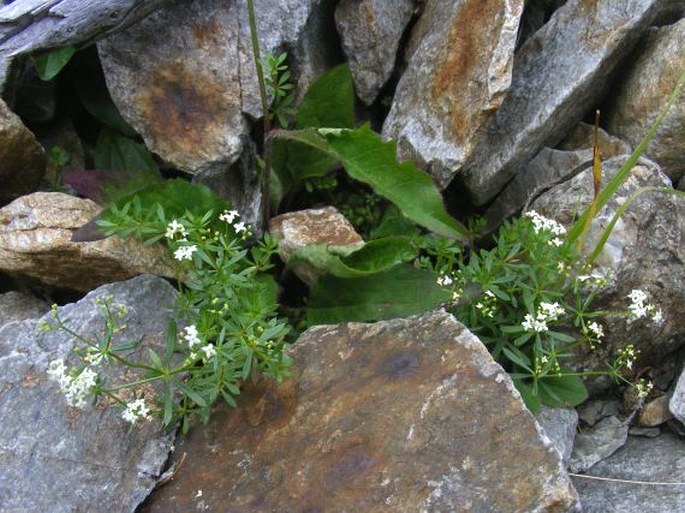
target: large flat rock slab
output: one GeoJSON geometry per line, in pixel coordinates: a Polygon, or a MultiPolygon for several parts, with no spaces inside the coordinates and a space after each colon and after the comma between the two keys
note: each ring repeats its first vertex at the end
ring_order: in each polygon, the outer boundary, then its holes
{"type": "Polygon", "coordinates": [[[293,377],[278,386],[272,382],[246,386],[239,410],[219,409],[209,425],[193,428],[186,439],[177,444],[176,457],[188,455],[173,480],[157,491],[142,509],[144,513],[201,511],[242,512],[458,512],[463,511],[506,512],[578,511],[577,497],[557,453],[524,406],[509,377],[493,360],[479,340],[448,313],[440,311],[410,318],[367,324],[355,323],[316,327],[305,332],[290,350],[294,360],[293,377]]]}

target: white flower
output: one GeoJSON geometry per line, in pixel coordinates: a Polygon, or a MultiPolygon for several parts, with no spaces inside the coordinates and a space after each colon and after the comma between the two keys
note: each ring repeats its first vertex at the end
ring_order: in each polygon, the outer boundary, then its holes
{"type": "Polygon", "coordinates": [[[544,320],[540,321],[536,319],[530,314],[526,314],[522,323],[522,327],[523,327],[525,331],[529,331],[542,332],[548,331],[548,328],[544,320]]]}
{"type": "Polygon", "coordinates": [[[565,310],[556,302],[552,303],[541,302],[538,308],[537,316],[538,320],[543,321],[551,321],[556,320],[559,316],[564,314],[565,310]]]}
{"type": "Polygon", "coordinates": [[[596,322],[593,322],[588,325],[588,329],[593,332],[597,339],[601,339],[604,335],[603,328],[604,327],[596,322]]]}
{"type": "Polygon", "coordinates": [[[140,398],[127,404],[126,408],[122,413],[122,418],[131,424],[135,424],[138,419],[149,419],[149,409],[145,403],[144,399],[140,398]]]}
{"type": "Polygon", "coordinates": [[[656,311],[652,314],[652,318],[653,322],[659,323],[660,322],[663,320],[663,314],[661,309],[656,309],[656,311]]]}
{"type": "Polygon", "coordinates": [[[441,286],[448,286],[452,285],[454,281],[449,275],[443,274],[437,278],[437,284],[441,286]]]}
{"type": "Polygon", "coordinates": [[[185,333],[183,337],[191,350],[196,346],[201,344],[201,341],[199,337],[198,331],[195,325],[191,325],[184,328],[185,333]]]}
{"type": "Polygon", "coordinates": [[[96,386],[97,380],[97,374],[91,369],[87,367],[77,376],[73,376],[68,373],[68,369],[61,358],[50,362],[47,372],[49,377],[59,383],[61,391],[65,396],[68,405],[83,409],[86,405],[92,388],[96,386]]]}
{"type": "Polygon", "coordinates": [[[178,221],[175,219],[168,224],[167,229],[165,235],[166,238],[172,239],[177,235],[175,234],[179,234],[183,237],[187,237],[188,233],[185,227],[178,221]]]}
{"type": "Polygon", "coordinates": [[[496,298],[495,294],[491,291],[489,290],[487,290],[483,293],[487,296],[494,299],[495,298],[496,298]]]}
{"type": "Polygon", "coordinates": [[[227,223],[232,225],[235,219],[240,217],[239,213],[235,210],[225,210],[219,217],[219,219],[226,222],[227,223]]]}
{"type": "Polygon", "coordinates": [[[242,222],[235,223],[234,228],[237,234],[238,233],[246,232],[247,230],[247,228],[244,222],[240,221],[242,222]]]}
{"type": "Polygon", "coordinates": [[[204,352],[206,359],[210,359],[217,354],[216,350],[214,345],[210,343],[200,349],[204,352]]]}
{"type": "Polygon", "coordinates": [[[174,258],[179,261],[187,260],[191,260],[193,255],[197,249],[197,245],[188,245],[186,246],[182,246],[177,249],[174,253],[174,258]]]}
{"type": "Polygon", "coordinates": [[[639,319],[648,315],[651,315],[654,322],[659,322],[663,319],[663,315],[660,309],[658,309],[654,304],[646,304],[648,297],[646,293],[639,289],[633,289],[628,296],[632,303],[627,307],[634,320],[639,319]]]}
{"type": "Polygon", "coordinates": [[[635,385],[638,394],[638,398],[645,398],[650,392],[653,388],[653,384],[649,381],[647,381],[640,379],[635,385]]]}
{"type": "Polygon", "coordinates": [[[535,233],[538,233],[543,230],[548,231],[557,236],[562,235],[566,233],[566,228],[554,220],[547,218],[532,210],[525,213],[525,216],[530,218],[534,226],[535,233]]]}

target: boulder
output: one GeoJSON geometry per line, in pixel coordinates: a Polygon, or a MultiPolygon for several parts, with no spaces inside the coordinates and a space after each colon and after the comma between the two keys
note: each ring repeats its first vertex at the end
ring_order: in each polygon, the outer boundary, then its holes
{"type": "MultiPolygon", "coordinates": [[[[174,434],[164,434],[160,420],[152,420],[131,426],[121,418],[121,409],[88,406],[83,410],[68,406],[57,384],[46,375],[49,362],[63,357],[71,366],[76,363],[71,352],[75,338],[63,332],[40,333],[40,320],[35,318],[0,327],[0,448],[0,490],[3,513],[49,512],[66,513],[77,511],[132,513],[155,486],[174,440],[174,434]]],[[[92,292],[79,302],[59,308],[60,317],[71,319],[72,326],[82,335],[90,337],[101,334],[104,322],[94,299],[111,296],[113,302],[127,306],[126,326],[119,334],[120,340],[143,340],[141,350],[163,347],[167,320],[174,310],[176,298],[174,289],[161,278],[142,276],[125,282],[105,286],[92,292]]],[[[113,380],[113,370],[100,370],[113,380]]],[[[51,320],[50,313],[41,320],[51,320]]]]}
{"type": "Polygon", "coordinates": [[[63,193],[41,193],[21,197],[0,210],[0,269],[6,273],[27,276],[48,285],[84,291],[89,291],[105,283],[127,279],[139,274],[148,273],[170,276],[174,275],[165,250],[160,246],[149,247],[131,238],[112,237],[94,242],[72,242],[71,237],[74,231],[88,222],[100,212],[100,207],[90,200],[77,198],[63,193]]]}
{"type": "MultiPolygon", "coordinates": [[[[607,277],[607,283],[598,292],[592,309],[610,311],[627,311],[631,301],[628,296],[634,288],[642,290],[647,294],[647,302],[662,310],[662,318],[654,320],[649,316],[631,320],[622,316],[610,316],[601,318],[606,336],[595,350],[579,356],[578,365],[587,371],[605,368],[604,362],[613,361],[618,351],[628,344],[634,344],[637,353],[631,373],[636,376],[645,368],[658,366],[685,343],[685,290],[682,286],[682,277],[685,272],[685,204],[673,195],[653,192],[639,196],[618,221],[601,254],[595,262],[595,271],[607,277]]],[[[536,211],[569,227],[575,216],[589,204],[593,193],[592,170],[588,169],[540,196],[530,207],[536,211]]],[[[584,247],[586,254],[593,250],[602,233],[619,207],[638,189],[645,186],[670,187],[670,181],[652,161],[642,159],[632,170],[630,175],[592,222],[584,247]]],[[[603,183],[607,184],[629,157],[621,156],[603,162],[603,183]]]]}
{"type": "Polygon", "coordinates": [[[310,328],[289,350],[294,361],[292,377],[279,385],[274,382],[245,384],[242,409],[220,409],[207,426],[196,426],[175,450],[188,456],[174,479],[151,496],[142,512],[176,513],[217,508],[227,512],[317,511],[358,512],[384,511],[429,512],[468,511],[578,511],[577,500],[557,453],[522,402],[507,374],[496,364],[478,339],[446,312],[440,311],[415,317],[368,324],[353,323],[310,328]]]}
{"type": "MultiPolygon", "coordinates": [[[[270,221],[270,232],[279,242],[279,255],[286,264],[297,249],[316,244],[324,244],[338,246],[350,246],[359,248],[365,243],[349,221],[334,207],[319,208],[286,213],[275,217],[270,221]]],[[[321,271],[305,263],[300,263],[293,266],[293,270],[306,284],[313,285],[321,275],[321,271]]]]}
{"type": "Polygon", "coordinates": [[[473,151],[474,135],[481,130],[500,106],[511,81],[511,71],[519,21],[523,8],[523,0],[451,0],[427,2],[420,18],[413,30],[409,64],[398,84],[392,106],[383,126],[383,136],[397,140],[398,159],[412,160],[420,167],[430,171],[440,187],[444,188],[473,151]]]}
{"type": "Polygon", "coordinates": [[[578,414],[574,408],[553,408],[542,406],[539,412],[535,414],[536,420],[550,439],[562,458],[562,463],[565,469],[568,466],[572,452],[578,423],[578,414]]]}
{"type": "Polygon", "coordinates": [[[579,476],[572,478],[580,496],[584,513],[672,513],[685,511],[685,470],[683,466],[683,441],[673,434],[665,433],[654,439],[630,437],[624,447],[607,459],[597,464],[588,472],[588,476],[619,480],[615,482],[579,476]],[[676,483],[674,484],[650,484],[648,483],[676,483]]]}
{"type": "Polygon", "coordinates": [[[656,14],[662,2],[658,0],[638,0],[627,3],[610,0],[568,0],[563,6],[556,10],[548,22],[524,43],[516,55],[510,87],[500,107],[490,120],[471,156],[459,175],[474,204],[480,206],[492,199],[523,165],[531,159],[543,146],[554,147],[589,110],[601,100],[607,88],[607,78],[627,55],[656,14]]]}
{"type": "MultiPolygon", "coordinates": [[[[651,29],[640,44],[638,56],[632,63],[626,75],[620,80],[608,118],[608,130],[630,142],[633,146],[637,146],[659,115],[685,68],[685,18],[673,25],[651,29]]],[[[645,155],[659,164],[666,175],[676,184],[685,174],[685,157],[681,149],[685,141],[685,94],[681,93],[646,150],[645,155]]]]}
{"type": "Polygon", "coordinates": [[[4,205],[22,195],[35,191],[38,187],[46,169],[46,157],[45,152],[34,136],[24,125],[18,116],[12,112],[0,98],[0,182],[2,186],[0,190],[0,206],[4,205]]]}
{"type": "Polygon", "coordinates": [[[603,419],[593,426],[577,433],[575,439],[571,456],[569,463],[569,467],[572,472],[584,472],[600,461],[604,460],[623,446],[627,440],[629,425],[615,416],[611,416],[603,419]]]}
{"type": "Polygon", "coordinates": [[[336,27],[340,35],[343,49],[349,64],[355,87],[356,95],[367,105],[371,105],[377,98],[380,91],[393,73],[400,41],[414,11],[414,0],[342,0],[337,6],[335,12],[336,27]]]}
{"type": "Polygon", "coordinates": [[[669,409],[675,418],[685,425],[685,370],[683,370],[679,377],[672,395],[669,402],[669,409]]]}

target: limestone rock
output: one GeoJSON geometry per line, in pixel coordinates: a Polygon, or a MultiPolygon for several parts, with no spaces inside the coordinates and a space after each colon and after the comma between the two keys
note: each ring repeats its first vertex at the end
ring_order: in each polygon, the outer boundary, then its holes
{"type": "MultiPolygon", "coordinates": [[[[620,80],[613,107],[609,112],[608,127],[611,132],[627,140],[635,147],[645,135],[665,105],[667,99],[685,68],[685,18],[676,24],[651,30],[640,46],[639,57],[632,63],[628,74],[620,80]]],[[[674,184],[685,175],[685,157],[682,148],[685,143],[685,94],[681,93],[669,112],[644,154],[658,163],[662,168],[663,172],[671,178],[674,184]]]]}
{"type": "MultiPolygon", "coordinates": [[[[661,309],[664,318],[655,322],[648,317],[631,321],[625,317],[611,316],[601,319],[606,336],[596,350],[583,355],[578,362],[583,368],[595,370],[604,367],[604,362],[612,361],[618,350],[631,342],[639,352],[632,370],[637,373],[642,369],[658,365],[685,343],[685,290],[682,285],[682,277],[685,272],[685,204],[670,194],[648,193],[638,197],[618,221],[602,253],[595,262],[596,270],[607,277],[608,283],[598,293],[592,309],[612,311],[626,311],[630,302],[628,295],[634,289],[642,289],[648,296],[648,301],[661,309]]],[[[588,205],[592,196],[592,175],[589,169],[542,195],[532,204],[531,208],[569,227],[574,215],[588,205]]],[[[653,162],[643,159],[635,166],[626,182],[618,189],[605,208],[597,214],[591,226],[585,245],[586,253],[593,250],[601,234],[617,210],[631,194],[641,187],[647,186],[670,187],[670,181],[653,162]]],[[[629,157],[621,156],[603,162],[603,181],[607,184],[629,157]]]]}
{"type": "Polygon", "coordinates": [[[46,302],[28,294],[16,291],[11,291],[0,295],[0,327],[11,322],[21,321],[27,319],[40,317],[50,309],[50,305],[46,302]]]}
{"type": "Polygon", "coordinates": [[[459,176],[475,205],[483,205],[496,195],[518,170],[544,146],[554,147],[594,104],[598,103],[605,91],[606,77],[619,65],[621,58],[627,54],[654,17],[661,4],[660,0],[638,0],[626,3],[609,0],[568,0],[563,6],[556,10],[548,22],[524,43],[516,53],[511,85],[500,107],[490,121],[471,156],[459,176]]]}
{"type": "MultiPolygon", "coordinates": [[[[55,332],[39,335],[39,319],[9,323],[0,329],[0,446],[0,485],[3,513],[47,512],[66,513],[77,511],[132,513],[154,486],[173,442],[174,435],[164,435],[159,420],[140,423],[131,430],[118,409],[89,407],[85,410],[68,407],[55,382],[48,379],[46,373],[49,362],[58,358],[69,358],[74,338],[64,333],[55,332]]],[[[167,319],[175,305],[175,291],[161,278],[142,276],[126,282],[108,285],[90,293],[81,301],[60,308],[60,315],[71,319],[72,325],[85,337],[101,333],[104,321],[94,301],[96,297],[110,295],[115,303],[126,305],[129,313],[125,320],[127,326],[120,334],[123,340],[142,339],[145,347],[163,346],[167,319]]]]}
{"type": "Polygon", "coordinates": [[[307,511],[363,512],[380,511],[416,512],[483,511],[578,511],[577,499],[557,453],[524,406],[511,381],[475,336],[444,311],[371,324],[345,324],[311,328],[292,346],[293,378],[282,383],[248,384],[244,390],[244,407],[234,411],[220,410],[208,426],[194,428],[175,451],[189,456],[172,481],[152,495],[143,512],[181,513],[204,507],[238,512],[307,511]]]}
{"type": "MultiPolygon", "coordinates": [[[[291,212],[277,216],[270,221],[270,233],[279,240],[279,253],[283,261],[287,263],[292,253],[298,249],[315,244],[324,244],[340,246],[363,246],[364,242],[349,221],[334,207],[322,208],[291,212]]],[[[293,267],[294,272],[307,284],[312,285],[320,276],[320,271],[305,264],[298,264],[293,267]]]]}
{"type": "Polygon", "coordinates": [[[401,37],[412,16],[414,9],[414,0],[343,0],[336,6],[335,17],[336,25],[341,38],[342,46],[350,66],[357,96],[367,105],[371,105],[376,99],[381,89],[392,74],[401,37]]]}
{"type": "MultiPolygon", "coordinates": [[[[588,474],[607,478],[648,482],[659,482],[680,483],[685,482],[685,469],[683,465],[683,450],[685,449],[683,441],[673,434],[665,433],[654,439],[629,437],[625,446],[610,457],[594,466],[588,474]]],[[[621,482],[612,482],[574,477],[573,481],[581,498],[584,513],[667,513],[685,511],[685,487],[677,485],[654,486],[621,482]]]]}
{"type": "Polygon", "coordinates": [[[672,396],[669,402],[669,409],[676,419],[677,419],[683,424],[685,424],[685,370],[681,372],[681,373],[672,396]]]}
{"type": "Polygon", "coordinates": [[[33,135],[23,124],[19,117],[8,109],[6,104],[0,98],[0,182],[2,186],[0,190],[0,206],[4,205],[14,199],[24,194],[35,191],[38,187],[46,169],[46,156],[44,151],[33,135]]]}
{"type": "Polygon", "coordinates": [[[71,242],[72,233],[93,218],[101,210],[94,202],[60,193],[41,193],[21,197],[0,210],[0,269],[7,273],[24,275],[36,279],[45,284],[82,291],[89,291],[105,283],[126,279],[141,273],[152,273],[167,276],[174,276],[162,247],[147,247],[133,239],[110,238],[93,242],[71,242]]]}
{"type": "Polygon", "coordinates": [[[592,427],[577,433],[569,465],[570,470],[575,473],[584,472],[600,461],[608,457],[624,445],[628,435],[628,423],[620,420],[614,416],[603,419],[592,427]]]}
{"type": "MultiPolygon", "coordinates": [[[[99,43],[98,47],[108,87],[115,103],[124,117],[142,136],[150,149],[172,165],[191,174],[218,174],[226,171],[240,156],[249,127],[243,112],[255,117],[262,116],[250,43],[245,2],[235,0],[170,0],[166,6],[134,26],[99,43]]],[[[296,44],[316,2],[312,0],[256,0],[255,7],[262,51],[273,51],[296,44]]]]}
{"type": "Polygon", "coordinates": [[[428,1],[412,36],[417,42],[407,68],[398,85],[393,103],[383,128],[383,136],[397,139],[399,160],[413,160],[420,167],[429,170],[441,188],[445,187],[473,150],[474,136],[483,127],[500,105],[511,80],[511,71],[519,21],[523,8],[523,0],[449,0],[451,1],[428,1]]]}

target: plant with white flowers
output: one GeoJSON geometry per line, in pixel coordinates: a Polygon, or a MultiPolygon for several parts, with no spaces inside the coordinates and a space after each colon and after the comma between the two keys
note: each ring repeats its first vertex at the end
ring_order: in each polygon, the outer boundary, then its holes
{"type": "Polygon", "coordinates": [[[220,398],[234,407],[242,382],[261,374],[280,379],[287,374],[289,360],[283,352],[288,325],[276,317],[276,283],[268,271],[277,246],[267,235],[260,241],[250,241],[251,232],[237,211],[227,209],[219,213],[209,212],[199,216],[189,212],[169,218],[161,204],[154,209],[155,216],[134,206],[112,209],[106,219],[100,222],[107,235],[137,235],[149,244],[160,243],[167,245],[170,261],[174,262],[180,291],[177,320],[185,325],[178,331],[175,320],[170,320],[164,350],[160,353],[150,348],[142,361],[133,359],[133,355],[140,353],[136,343],[121,343],[114,340],[121,329],[118,318],[125,314],[124,310],[105,301],[101,303],[105,325],[104,336],[91,340],[80,334],[54,312],[52,321],[42,326],[44,330],[58,329],[73,335],[75,350],[83,365],[69,370],[62,359],[51,363],[48,373],[59,385],[70,406],[82,407],[104,395],[121,407],[123,420],[132,424],[156,414],[162,417],[165,425],[170,427],[180,420],[184,431],[188,430],[190,417],[196,416],[205,422],[209,419],[213,403],[220,398]],[[107,384],[98,379],[97,368],[103,363],[131,368],[134,377],[130,383],[107,384]]]}
{"type": "MultiPolygon", "coordinates": [[[[603,276],[578,267],[582,261],[575,245],[565,240],[566,228],[534,211],[530,211],[514,221],[504,223],[497,236],[495,248],[467,254],[444,242],[430,241],[423,247],[432,258],[419,260],[419,265],[438,271],[437,284],[453,291],[454,302],[447,307],[486,344],[495,358],[510,372],[515,383],[530,409],[537,410],[542,403],[551,406],[573,406],[586,399],[587,393],[581,376],[607,374],[626,383],[623,373],[631,369],[637,352],[632,345],[626,346],[606,368],[590,372],[577,372],[564,364],[581,344],[592,350],[603,341],[604,329],[601,318],[611,315],[627,316],[631,320],[648,316],[654,321],[660,321],[660,312],[641,291],[633,291],[630,296],[631,303],[626,312],[592,311],[592,304],[598,289],[606,281],[603,276]]],[[[643,393],[649,387],[643,383],[640,389],[643,393]]]]}

